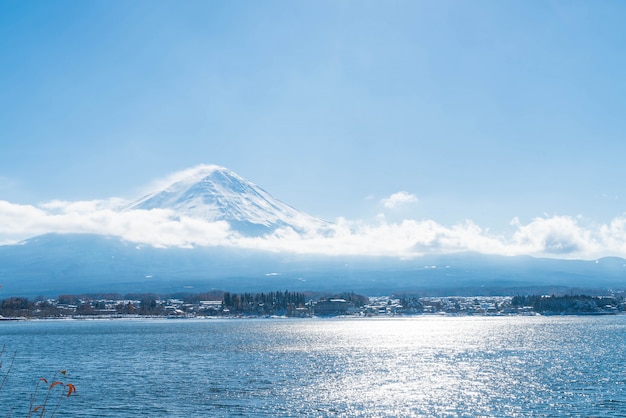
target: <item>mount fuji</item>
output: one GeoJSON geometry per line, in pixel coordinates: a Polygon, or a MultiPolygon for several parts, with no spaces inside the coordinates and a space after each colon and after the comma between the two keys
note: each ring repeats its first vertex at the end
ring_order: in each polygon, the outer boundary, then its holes
{"type": "MultiPolygon", "coordinates": [[[[261,188],[224,167],[212,165],[201,165],[178,174],[153,192],[122,207],[122,212],[153,235],[161,238],[162,234],[177,235],[180,224],[200,236],[227,232],[222,245],[209,235],[205,245],[156,245],[115,235],[87,233],[53,233],[36,236],[16,245],[0,245],[0,296],[56,296],[63,293],[149,293],[202,292],[213,289],[246,292],[278,290],[339,292],[354,291],[371,295],[398,292],[420,292],[424,294],[466,295],[572,291],[583,289],[626,290],[626,260],[614,258],[587,261],[495,256],[467,253],[431,255],[412,257],[304,254],[291,251],[271,251],[263,246],[238,246],[228,239],[233,236],[247,242],[266,242],[260,237],[303,236],[331,236],[335,225],[300,211],[278,200],[261,188]],[[155,216],[164,224],[163,229],[155,229],[150,220],[155,216]],[[224,228],[205,228],[216,224],[224,228]]],[[[131,229],[134,224],[123,219],[122,226],[131,229]]]]}
{"type": "Polygon", "coordinates": [[[226,168],[215,165],[202,165],[183,172],[164,187],[139,199],[127,206],[125,210],[171,209],[179,219],[183,216],[205,220],[210,222],[227,221],[231,229],[247,236],[257,236],[266,234],[280,228],[290,228],[299,233],[315,230],[321,230],[328,226],[328,223],[298,210],[280,201],[258,186],[226,168]]]}

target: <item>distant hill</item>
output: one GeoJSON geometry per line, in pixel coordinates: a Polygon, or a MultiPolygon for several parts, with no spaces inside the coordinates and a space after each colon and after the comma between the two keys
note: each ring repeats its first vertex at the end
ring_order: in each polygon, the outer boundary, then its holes
{"type": "Polygon", "coordinates": [[[317,256],[276,253],[220,247],[176,248],[157,248],[129,243],[118,238],[87,234],[47,234],[30,239],[20,245],[0,246],[0,296],[55,296],[62,293],[113,292],[196,292],[218,289],[242,292],[275,290],[356,291],[372,295],[406,291],[418,291],[435,294],[514,294],[532,289],[620,289],[626,287],[626,260],[619,258],[605,258],[593,261],[564,260],[517,257],[489,256],[470,253],[401,259],[389,257],[335,256],[317,256]]]}

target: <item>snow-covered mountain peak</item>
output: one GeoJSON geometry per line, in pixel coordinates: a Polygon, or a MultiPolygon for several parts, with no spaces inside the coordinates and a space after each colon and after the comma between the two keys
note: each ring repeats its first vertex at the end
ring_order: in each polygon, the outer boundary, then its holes
{"type": "Polygon", "coordinates": [[[222,166],[205,164],[202,164],[173,174],[164,181],[166,186],[173,186],[179,184],[192,184],[200,181],[217,173],[222,173],[227,176],[240,177],[230,170],[222,166]]]}
{"type": "Polygon", "coordinates": [[[303,231],[322,228],[328,223],[299,211],[276,199],[261,188],[226,168],[215,165],[200,165],[172,175],[160,189],[143,197],[129,205],[128,210],[137,209],[149,210],[154,209],[172,209],[179,217],[184,216],[203,219],[209,221],[227,221],[233,229],[248,235],[257,235],[270,232],[280,227],[290,227],[297,231],[303,231]]]}

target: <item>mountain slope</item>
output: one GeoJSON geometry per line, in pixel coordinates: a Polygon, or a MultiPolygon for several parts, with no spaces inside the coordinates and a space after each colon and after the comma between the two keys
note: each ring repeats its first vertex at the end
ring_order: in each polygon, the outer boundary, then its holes
{"type": "Polygon", "coordinates": [[[214,289],[242,292],[270,291],[281,289],[296,291],[325,291],[332,292],[353,291],[367,295],[389,294],[396,292],[418,292],[422,294],[457,295],[547,293],[564,291],[581,292],[591,289],[624,289],[626,285],[626,259],[608,258],[592,261],[543,259],[465,254],[429,256],[403,260],[391,257],[338,256],[310,256],[216,247],[180,248],[157,248],[133,244],[114,237],[84,234],[48,234],[25,241],[22,245],[0,246],[0,299],[7,296],[54,296],[65,293],[203,292],[214,289]]]}
{"type": "Polygon", "coordinates": [[[249,235],[261,235],[283,227],[289,227],[299,232],[324,228],[328,223],[293,208],[280,201],[261,188],[226,168],[214,165],[202,165],[186,172],[184,177],[177,179],[165,187],[141,198],[127,206],[127,210],[141,209],[145,210],[158,209],[172,209],[178,217],[184,216],[206,220],[211,222],[220,221],[227,221],[233,230],[249,235]]]}

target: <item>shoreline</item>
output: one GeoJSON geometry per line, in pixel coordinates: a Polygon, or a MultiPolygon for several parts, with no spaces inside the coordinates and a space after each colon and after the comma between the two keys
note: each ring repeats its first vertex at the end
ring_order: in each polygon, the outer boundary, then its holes
{"type": "Polygon", "coordinates": [[[33,318],[25,317],[0,317],[0,322],[30,322],[35,321],[39,322],[86,321],[146,321],[155,320],[178,321],[208,321],[231,320],[296,320],[343,319],[366,319],[371,320],[433,318],[498,318],[521,317],[559,317],[620,316],[626,315],[624,312],[561,313],[540,313],[534,312],[499,314],[463,314],[442,312],[437,313],[382,315],[315,315],[303,317],[295,316],[281,316],[277,315],[269,316],[182,316],[178,317],[156,316],[144,316],[140,315],[132,316],[78,316],[33,318]]]}

